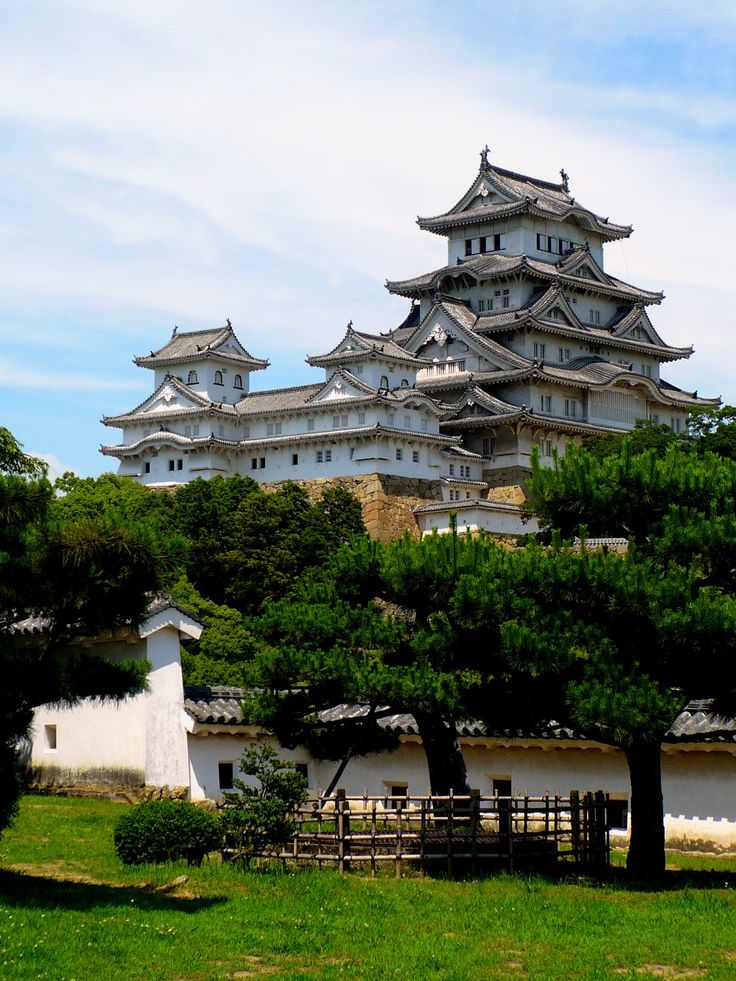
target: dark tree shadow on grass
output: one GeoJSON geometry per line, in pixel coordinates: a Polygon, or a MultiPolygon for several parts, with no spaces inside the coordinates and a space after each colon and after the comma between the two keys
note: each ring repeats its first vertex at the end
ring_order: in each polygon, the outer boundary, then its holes
{"type": "Polygon", "coordinates": [[[53,909],[64,908],[87,912],[97,907],[118,905],[130,908],[132,902],[138,910],[163,910],[192,913],[226,903],[229,898],[224,896],[186,898],[168,894],[163,888],[117,886],[56,879],[52,877],[31,875],[9,870],[0,870],[0,904],[16,907],[53,909]]]}

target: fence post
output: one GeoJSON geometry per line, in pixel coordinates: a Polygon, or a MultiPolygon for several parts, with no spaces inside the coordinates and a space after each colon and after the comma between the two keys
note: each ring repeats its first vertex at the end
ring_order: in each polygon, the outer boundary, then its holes
{"type": "Polygon", "coordinates": [[[481,810],[480,789],[470,789],[470,822],[471,856],[471,874],[476,877],[478,873],[478,837],[480,829],[480,816],[481,810]]]}
{"type": "Polygon", "coordinates": [[[574,860],[578,865],[581,860],[581,826],[580,795],[578,790],[571,790],[570,795],[571,842],[571,849],[574,856],[574,860]]]}
{"type": "Polygon", "coordinates": [[[447,815],[447,872],[448,878],[452,878],[453,872],[453,841],[454,819],[454,793],[452,787],[449,792],[447,815]]]}
{"type": "Polygon", "coordinates": [[[594,795],[593,812],[592,862],[596,868],[604,868],[608,863],[608,841],[607,818],[607,796],[599,789],[594,795]]]}
{"type": "Polygon", "coordinates": [[[402,843],[402,819],[403,801],[399,798],[395,800],[396,831],[395,846],[395,877],[400,880],[401,877],[402,843]]]}
{"type": "Polygon", "coordinates": [[[348,834],[349,836],[349,808],[344,789],[337,789],[335,793],[336,827],[337,832],[338,856],[338,865],[340,873],[343,873],[349,869],[349,862],[347,857],[349,853],[348,834]]]}

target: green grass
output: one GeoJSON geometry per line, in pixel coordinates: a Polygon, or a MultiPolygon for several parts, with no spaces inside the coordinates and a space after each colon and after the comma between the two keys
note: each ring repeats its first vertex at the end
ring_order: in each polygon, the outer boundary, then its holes
{"type": "Polygon", "coordinates": [[[15,826],[0,841],[0,978],[60,981],[205,981],[234,978],[291,979],[325,978],[483,981],[515,979],[736,978],[736,890],[728,885],[731,872],[736,887],[736,860],[695,859],[656,891],[626,888],[614,872],[607,883],[578,882],[556,883],[542,879],[504,876],[479,881],[449,882],[436,879],[345,876],[328,871],[239,871],[212,861],[191,870],[185,864],[124,868],[113,854],[112,828],[124,805],[81,799],[27,797],[15,826]],[[183,874],[188,881],[172,885],[183,874]]]}

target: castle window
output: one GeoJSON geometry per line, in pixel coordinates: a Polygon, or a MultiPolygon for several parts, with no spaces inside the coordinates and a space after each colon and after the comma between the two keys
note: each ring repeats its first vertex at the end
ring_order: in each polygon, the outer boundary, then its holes
{"type": "Polygon", "coordinates": [[[316,461],[318,464],[324,462],[324,451],[322,450],[317,450],[316,453],[316,461]]]}
{"type": "Polygon", "coordinates": [[[382,375],[384,376],[381,376],[379,388],[388,389],[389,385],[388,378],[386,375],[382,375]]]}
{"type": "Polygon", "coordinates": [[[455,469],[454,464],[449,464],[449,474],[450,476],[454,476],[455,469]]]}
{"type": "Polygon", "coordinates": [[[420,457],[419,451],[417,450],[413,450],[412,453],[412,462],[415,463],[419,463],[420,457]]]}
{"type": "Polygon", "coordinates": [[[506,245],[506,233],[494,234],[494,250],[501,250],[505,249],[506,245]]]}
{"type": "Polygon", "coordinates": [[[486,300],[484,299],[480,299],[478,304],[478,308],[479,312],[484,312],[486,308],[486,300]]]}
{"type": "Polygon", "coordinates": [[[310,417],[307,421],[307,430],[310,432],[314,431],[314,419],[310,417]]]}
{"type": "Polygon", "coordinates": [[[590,308],[589,313],[589,321],[591,324],[598,325],[600,324],[600,311],[592,308],[590,308]]]}
{"type": "Polygon", "coordinates": [[[551,395],[540,395],[539,399],[540,401],[540,411],[547,412],[551,411],[551,395]]]}
{"type": "Polygon", "coordinates": [[[53,724],[44,725],[45,747],[46,751],[52,752],[57,750],[57,726],[53,724]]]}
{"type": "Polygon", "coordinates": [[[465,255],[468,256],[472,255],[472,239],[465,239],[465,255]]]}
{"type": "Polygon", "coordinates": [[[426,433],[428,426],[428,422],[427,418],[422,418],[421,421],[421,430],[426,433]]]}
{"type": "Polygon", "coordinates": [[[199,436],[200,432],[200,429],[198,424],[194,424],[193,427],[193,436],[199,436]]]}
{"type": "Polygon", "coordinates": [[[411,429],[412,427],[412,422],[411,415],[405,413],[404,418],[404,428],[411,429]]]}
{"type": "Polygon", "coordinates": [[[183,459],[179,458],[181,459],[177,459],[176,464],[176,468],[179,472],[183,470],[183,459]]]}
{"type": "Polygon", "coordinates": [[[276,423],[267,423],[267,435],[280,435],[282,431],[282,425],[281,421],[276,423]]]}
{"type": "Polygon", "coordinates": [[[151,471],[151,467],[150,462],[145,462],[144,465],[144,473],[148,475],[151,471]]]}
{"type": "Polygon", "coordinates": [[[487,250],[487,239],[485,236],[481,236],[479,240],[479,251],[484,254],[487,250]]]}
{"type": "Polygon", "coordinates": [[[401,378],[401,387],[409,387],[409,380],[405,378],[401,378]]]}
{"type": "Polygon", "coordinates": [[[260,459],[259,457],[259,469],[264,469],[266,465],[266,459],[265,457],[261,457],[260,459]]]}
{"type": "Polygon", "coordinates": [[[558,359],[560,362],[564,362],[570,359],[570,349],[563,348],[559,348],[558,351],[559,356],[558,359]]]}
{"type": "Polygon", "coordinates": [[[251,458],[251,469],[255,471],[258,467],[258,459],[256,458],[251,458]]]}
{"type": "Polygon", "coordinates": [[[214,385],[223,385],[223,375],[221,370],[216,370],[214,376],[214,385]]]}
{"type": "Polygon", "coordinates": [[[357,364],[354,369],[356,374],[363,374],[364,366],[361,364],[357,364]]]}
{"type": "Polygon", "coordinates": [[[359,412],[358,415],[358,424],[361,425],[365,424],[366,419],[366,415],[365,412],[359,412]]]}
{"type": "Polygon", "coordinates": [[[244,425],[243,430],[243,437],[245,438],[249,438],[250,436],[250,426],[248,425],[244,425]]]}
{"type": "Polygon", "coordinates": [[[184,435],[187,436],[191,436],[191,426],[189,425],[185,425],[184,430],[184,435]]]}
{"type": "Polygon", "coordinates": [[[229,790],[233,789],[234,770],[234,764],[230,761],[218,761],[218,782],[220,790],[229,790]]]}
{"type": "Polygon", "coordinates": [[[570,399],[565,399],[564,408],[564,413],[566,417],[572,418],[576,418],[577,412],[577,401],[570,399]]]}
{"type": "Polygon", "coordinates": [[[395,453],[395,457],[397,461],[401,461],[403,458],[403,450],[400,448],[396,448],[395,453]]]}
{"type": "Polygon", "coordinates": [[[175,469],[175,461],[172,459],[168,461],[168,470],[172,473],[175,469]]]}
{"type": "Polygon", "coordinates": [[[190,370],[188,374],[188,384],[198,384],[198,375],[196,370],[190,370]]]}
{"type": "Polygon", "coordinates": [[[534,358],[544,359],[546,351],[546,345],[543,343],[539,343],[535,342],[533,345],[533,352],[534,358]]]}
{"type": "Polygon", "coordinates": [[[490,457],[494,455],[495,451],[495,437],[489,437],[482,440],[482,455],[485,457],[490,457]]]}
{"type": "Polygon", "coordinates": [[[220,438],[224,438],[224,425],[219,425],[218,428],[218,435],[220,438]]]}
{"type": "Polygon", "coordinates": [[[240,374],[236,374],[234,378],[233,387],[236,389],[243,389],[242,377],[240,374]]]}
{"type": "Polygon", "coordinates": [[[292,456],[292,466],[294,466],[298,465],[299,460],[298,453],[293,453],[292,456]]]}
{"type": "Polygon", "coordinates": [[[332,418],[332,424],[333,428],[339,428],[340,424],[340,416],[335,414],[332,418]]]}

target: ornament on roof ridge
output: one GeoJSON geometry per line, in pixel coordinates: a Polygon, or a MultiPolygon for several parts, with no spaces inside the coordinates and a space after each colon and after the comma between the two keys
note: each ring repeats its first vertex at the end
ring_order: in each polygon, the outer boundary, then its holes
{"type": "Polygon", "coordinates": [[[447,343],[449,336],[441,324],[437,323],[429,334],[429,338],[435,340],[438,345],[442,347],[447,343]]]}
{"type": "Polygon", "coordinates": [[[487,144],[486,144],[482,151],[480,151],[481,162],[480,169],[484,171],[492,169],[489,160],[489,156],[490,150],[487,144]]]}
{"type": "Polygon", "coordinates": [[[569,176],[563,168],[558,172],[560,173],[563,190],[566,192],[569,192],[569,176]]]}
{"type": "Polygon", "coordinates": [[[353,323],[352,319],[350,319],[347,324],[346,329],[348,331],[352,331],[353,327],[353,323]]]}
{"type": "Polygon", "coordinates": [[[232,327],[230,318],[226,318],[226,325],[229,329],[232,327]]]}

